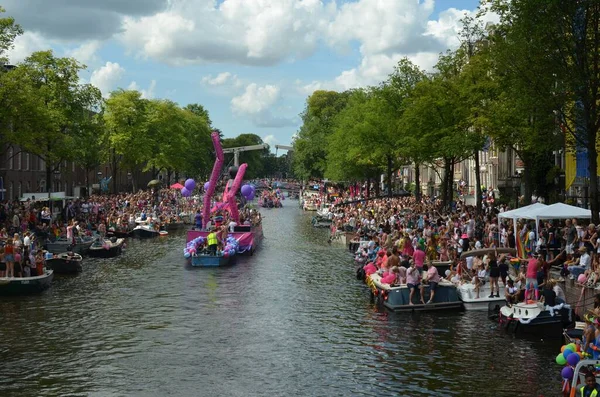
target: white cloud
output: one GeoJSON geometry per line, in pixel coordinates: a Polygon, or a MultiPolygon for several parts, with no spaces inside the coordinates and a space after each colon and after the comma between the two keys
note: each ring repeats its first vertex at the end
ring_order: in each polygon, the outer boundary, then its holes
{"type": "Polygon", "coordinates": [[[101,42],[96,40],[92,40],[84,43],[81,45],[67,52],[67,56],[72,57],[76,59],[80,62],[86,64],[97,60],[97,56],[96,53],[102,44],[101,42]]]}
{"type": "Polygon", "coordinates": [[[298,121],[294,118],[288,118],[274,115],[271,109],[281,101],[280,87],[275,85],[268,85],[260,86],[255,83],[250,83],[245,89],[244,93],[231,99],[231,108],[233,113],[239,116],[244,116],[249,117],[256,126],[268,128],[295,125],[298,121]]]}
{"type": "Polygon", "coordinates": [[[19,63],[29,56],[34,52],[49,49],[51,46],[50,42],[41,35],[33,32],[25,32],[24,34],[16,38],[14,42],[14,48],[8,51],[8,57],[11,63],[14,64],[19,63]]]}
{"type": "Polygon", "coordinates": [[[132,81],[127,88],[129,90],[136,90],[140,92],[141,93],[141,97],[145,99],[150,99],[154,98],[155,91],[156,85],[156,80],[152,80],[148,88],[149,89],[143,89],[135,82],[137,81],[132,81]]]}
{"type": "Polygon", "coordinates": [[[123,76],[126,70],[117,63],[110,62],[106,62],[106,64],[98,69],[94,70],[90,78],[90,83],[99,88],[105,97],[109,95],[111,91],[115,89],[123,76]]]}
{"type": "Polygon", "coordinates": [[[273,105],[276,103],[280,96],[280,87],[273,85],[258,86],[255,82],[247,86],[243,94],[232,99],[231,102],[232,111],[237,114],[255,115],[268,110],[273,105]]]}
{"type": "Polygon", "coordinates": [[[220,86],[229,85],[233,87],[237,88],[241,87],[242,83],[240,79],[235,75],[228,72],[223,72],[214,77],[211,75],[206,76],[202,78],[201,82],[206,85],[211,86],[220,86]]]}
{"type": "Polygon", "coordinates": [[[267,135],[262,138],[263,142],[268,144],[272,147],[276,144],[280,143],[279,142],[279,140],[272,134],[268,134],[270,135],[267,135]]]}

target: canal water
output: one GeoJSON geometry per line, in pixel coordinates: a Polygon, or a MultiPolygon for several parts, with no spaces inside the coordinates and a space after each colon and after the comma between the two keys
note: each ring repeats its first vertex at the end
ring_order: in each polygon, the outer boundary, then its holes
{"type": "Polygon", "coordinates": [[[560,393],[560,368],[553,362],[561,342],[516,339],[495,328],[483,312],[403,314],[391,314],[370,304],[368,291],[355,277],[355,267],[347,250],[326,244],[326,231],[311,228],[311,215],[300,212],[295,201],[286,201],[286,208],[263,211],[265,240],[254,256],[240,258],[234,267],[218,269],[191,269],[184,266],[182,251],[185,244],[185,232],[158,239],[128,242],[127,252],[118,259],[85,260],[83,273],[74,277],[56,277],[51,289],[39,296],[0,299],[0,396],[283,396],[346,396],[353,395],[450,396],[554,396],[560,393]]]}

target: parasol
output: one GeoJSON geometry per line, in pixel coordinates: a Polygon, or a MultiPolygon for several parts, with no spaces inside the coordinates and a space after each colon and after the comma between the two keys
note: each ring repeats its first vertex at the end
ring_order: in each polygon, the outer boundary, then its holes
{"type": "Polygon", "coordinates": [[[156,186],[161,184],[161,181],[156,179],[149,181],[147,185],[149,187],[156,186]]]}
{"type": "Polygon", "coordinates": [[[182,189],[184,186],[179,183],[176,183],[172,185],[169,187],[172,189],[182,189]]]}

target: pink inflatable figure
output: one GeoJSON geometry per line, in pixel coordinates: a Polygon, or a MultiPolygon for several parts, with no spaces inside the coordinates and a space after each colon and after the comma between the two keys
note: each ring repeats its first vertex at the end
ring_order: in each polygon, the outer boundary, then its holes
{"type": "Polygon", "coordinates": [[[230,187],[227,183],[223,197],[223,201],[227,207],[232,218],[235,222],[239,222],[239,213],[235,196],[240,189],[247,166],[247,164],[245,163],[240,165],[234,180],[233,181],[230,187]]]}
{"type": "Polygon", "coordinates": [[[216,158],[211,175],[209,182],[209,186],[204,196],[203,203],[203,212],[202,210],[203,223],[205,229],[210,217],[210,206],[212,197],[215,191],[217,182],[223,165],[224,160],[224,156],[222,148],[220,141],[219,133],[215,131],[211,135],[211,136],[216,154],[216,158]]]}

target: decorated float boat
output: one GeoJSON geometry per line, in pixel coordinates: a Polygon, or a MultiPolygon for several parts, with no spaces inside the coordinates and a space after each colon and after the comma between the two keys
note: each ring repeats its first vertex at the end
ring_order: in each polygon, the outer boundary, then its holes
{"type": "MultiPolygon", "coordinates": [[[[383,282],[379,274],[375,273],[367,276],[366,280],[374,299],[388,309],[396,312],[409,311],[437,311],[442,310],[449,311],[462,309],[462,303],[459,298],[454,284],[445,280],[440,281],[437,287],[433,301],[430,303],[422,304],[420,293],[417,289],[413,297],[414,302],[409,302],[410,291],[407,285],[391,286],[383,282]]],[[[430,297],[430,289],[428,285],[423,290],[423,301],[428,302],[430,297]]]]}
{"type": "Polygon", "coordinates": [[[274,201],[274,200],[269,199],[265,198],[263,199],[261,198],[258,202],[258,206],[265,208],[282,208],[283,206],[281,201],[279,200],[274,201]]]}
{"type": "Polygon", "coordinates": [[[158,237],[160,234],[159,230],[157,230],[153,227],[149,225],[145,224],[138,224],[132,231],[132,236],[138,238],[149,238],[158,237]]]}
{"type": "Polygon", "coordinates": [[[7,296],[26,295],[39,293],[50,287],[53,277],[54,272],[50,269],[46,269],[43,275],[31,277],[17,278],[0,278],[0,296],[7,296]]]}
{"type": "Polygon", "coordinates": [[[529,301],[512,305],[506,305],[501,308],[498,314],[498,321],[502,328],[509,332],[520,334],[527,334],[540,336],[561,338],[564,329],[573,327],[575,323],[575,319],[571,307],[567,304],[561,304],[554,307],[549,307],[539,302],[529,301]]]}
{"type": "MultiPolygon", "coordinates": [[[[229,233],[228,235],[236,239],[238,244],[237,250],[237,254],[248,254],[252,255],[262,240],[263,238],[262,223],[254,226],[237,226],[234,228],[234,232],[229,233]]],[[[207,238],[209,231],[198,230],[191,230],[187,232],[187,243],[199,237],[207,238]]]]}
{"type": "Polygon", "coordinates": [[[220,267],[230,265],[234,263],[238,247],[238,241],[231,235],[229,235],[222,252],[218,252],[214,254],[208,253],[208,247],[206,247],[206,238],[201,236],[194,239],[188,242],[184,250],[184,257],[189,260],[192,267],[220,267]]]}
{"type": "Polygon", "coordinates": [[[83,237],[85,238],[77,237],[75,240],[75,244],[65,238],[57,239],[53,241],[47,241],[46,246],[47,251],[54,253],[74,252],[78,254],[83,255],[87,253],[89,249],[93,242],[93,238],[83,237]]]}
{"type": "Polygon", "coordinates": [[[318,207],[316,203],[308,200],[303,202],[302,207],[304,211],[317,211],[318,209],[318,207]]]}
{"type": "Polygon", "coordinates": [[[81,255],[73,252],[59,253],[58,254],[47,252],[45,258],[46,266],[51,269],[57,274],[72,274],[77,273],[82,271],[82,263],[83,259],[81,255]]]}
{"type": "Polygon", "coordinates": [[[115,257],[121,254],[124,245],[125,239],[114,237],[110,239],[97,239],[91,246],[89,250],[89,256],[93,257],[108,258],[115,257]]]}

